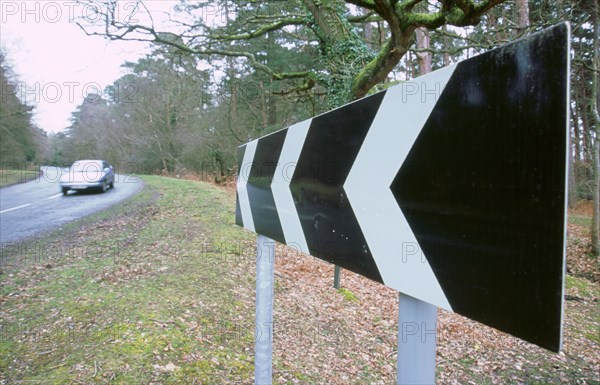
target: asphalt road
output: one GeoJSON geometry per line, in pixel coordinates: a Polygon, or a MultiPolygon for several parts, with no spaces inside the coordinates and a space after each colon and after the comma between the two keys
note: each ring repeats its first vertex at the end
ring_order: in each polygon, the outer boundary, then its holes
{"type": "Polygon", "coordinates": [[[33,181],[21,184],[0,188],[0,247],[9,243],[13,243],[55,228],[66,223],[105,209],[118,203],[134,195],[142,189],[144,183],[136,176],[119,174],[115,176],[115,188],[102,193],[70,191],[65,197],[60,191],[58,181],[60,177],[66,170],[54,167],[43,167],[43,176],[33,181]]]}

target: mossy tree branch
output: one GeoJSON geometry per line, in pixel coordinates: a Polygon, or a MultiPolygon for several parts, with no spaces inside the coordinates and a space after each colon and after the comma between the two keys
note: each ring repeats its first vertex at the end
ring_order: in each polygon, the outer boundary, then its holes
{"type": "Polygon", "coordinates": [[[478,2],[471,0],[440,0],[440,8],[436,11],[431,13],[415,12],[414,8],[422,0],[408,0],[394,4],[386,0],[374,0],[375,10],[386,22],[390,30],[390,37],[374,59],[366,65],[353,81],[352,90],[352,97],[355,99],[363,96],[378,83],[382,82],[405,55],[414,41],[414,32],[416,28],[423,27],[430,29],[436,29],[446,24],[458,26],[476,25],[487,11],[506,0],[486,0],[478,2]]]}

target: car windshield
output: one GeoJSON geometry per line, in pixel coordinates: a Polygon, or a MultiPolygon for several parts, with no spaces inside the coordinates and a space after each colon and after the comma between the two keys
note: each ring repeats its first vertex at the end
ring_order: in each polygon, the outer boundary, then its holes
{"type": "Polygon", "coordinates": [[[102,165],[100,162],[92,161],[87,161],[83,162],[76,162],[71,166],[71,170],[74,172],[98,172],[102,171],[102,165]]]}

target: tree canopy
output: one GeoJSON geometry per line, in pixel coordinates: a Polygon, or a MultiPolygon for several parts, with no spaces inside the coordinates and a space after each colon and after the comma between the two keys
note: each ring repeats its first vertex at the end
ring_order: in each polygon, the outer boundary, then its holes
{"type": "MultiPolygon", "coordinates": [[[[415,39],[415,32],[418,28],[437,29],[443,26],[473,26],[479,24],[483,15],[495,6],[507,0],[442,0],[428,3],[421,0],[392,1],[388,0],[292,0],[242,1],[218,0],[209,2],[194,2],[182,1],[178,8],[181,17],[172,19],[180,27],[177,33],[161,31],[153,23],[143,24],[117,17],[117,2],[110,2],[96,8],[103,11],[104,22],[102,27],[80,24],[89,35],[101,35],[114,40],[142,40],[173,47],[181,52],[204,57],[226,57],[243,58],[254,70],[264,72],[273,80],[283,82],[288,86],[286,92],[311,90],[316,85],[321,86],[329,96],[328,100],[331,107],[365,96],[373,87],[384,81],[407,53],[415,39]],[[272,55],[266,58],[260,47],[266,41],[278,45],[295,58],[287,61],[274,60],[272,55]],[[377,42],[369,41],[372,36],[364,36],[365,24],[378,23],[380,30],[377,42]],[[216,26],[213,19],[225,16],[226,23],[216,26]]],[[[99,2],[85,1],[92,4],[99,2]]]]}
{"type": "Polygon", "coordinates": [[[3,168],[22,167],[25,163],[39,161],[42,155],[45,134],[33,124],[32,117],[33,107],[28,105],[21,98],[21,84],[7,62],[5,53],[0,51],[0,164],[3,168]]]}

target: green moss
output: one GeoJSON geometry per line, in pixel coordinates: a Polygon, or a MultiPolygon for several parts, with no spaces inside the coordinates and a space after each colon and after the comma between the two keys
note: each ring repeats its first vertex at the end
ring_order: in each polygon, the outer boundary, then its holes
{"type": "Polygon", "coordinates": [[[599,330],[595,332],[597,333],[586,333],[585,336],[586,338],[599,344],[600,344],[600,330],[599,330]]]}
{"type": "Polygon", "coordinates": [[[358,302],[358,298],[349,290],[345,288],[340,288],[337,290],[346,300],[354,302],[358,302]]]}

